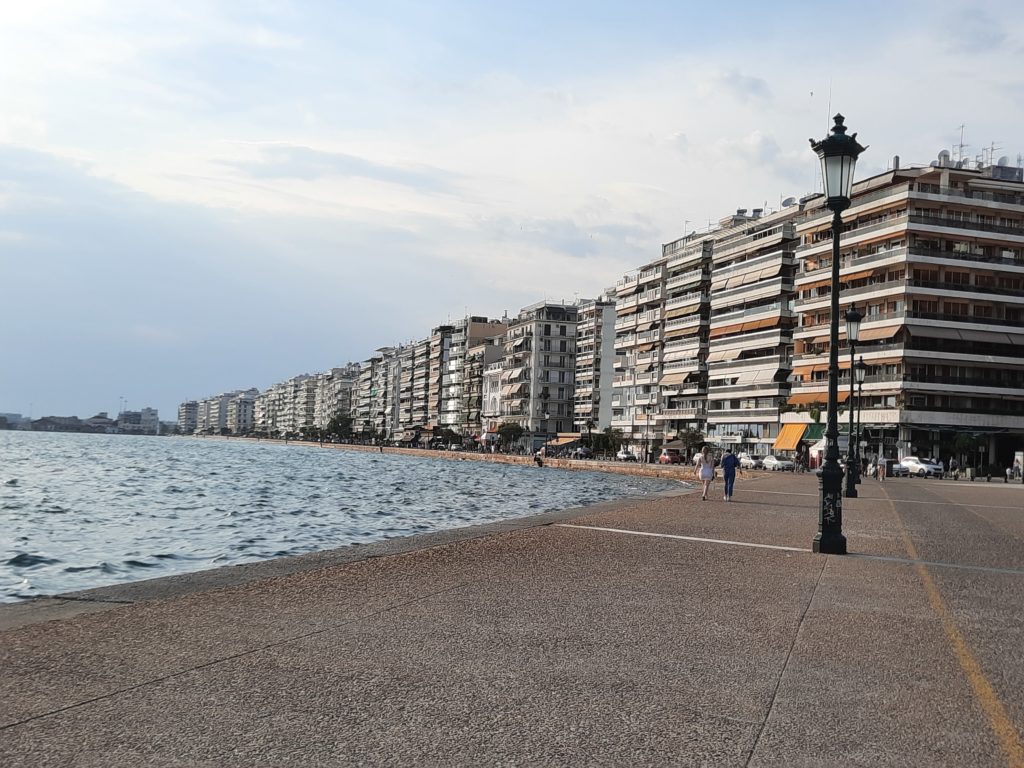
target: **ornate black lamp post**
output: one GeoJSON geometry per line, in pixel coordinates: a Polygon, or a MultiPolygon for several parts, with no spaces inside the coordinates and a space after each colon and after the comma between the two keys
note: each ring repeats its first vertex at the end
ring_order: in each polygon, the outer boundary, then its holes
{"type": "Polygon", "coordinates": [[[820,158],[825,189],[827,207],[833,212],[832,231],[831,309],[827,420],[825,461],[820,473],[820,502],[818,531],[812,543],[813,552],[845,554],[847,550],[845,537],[842,532],[842,483],[843,473],[839,463],[838,432],[838,382],[840,237],[842,228],[841,212],[849,207],[853,179],[857,158],[865,149],[856,140],[856,134],[847,137],[843,116],[837,113],[831,135],[820,141],[810,140],[812,148],[820,158]]]}
{"type": "Polygon", "coordinates": [[[854,375],[858,390],[856,403],[857,411],[856,434],[856,446],[855,455],[859,484],[861,461],[860,453],[861,433],[861,422],[862,392],[868,366],[867,366],[864,361],[862,356],[853,367],[854,375]]]}
{"type": "Polygon", "coordinates": [[[854,303],[845,314],[847,337],[850,350],[850,390],[848,412],[849,410],[849,436],[846,460],[846,498],[858,498],[856,486],[859,481],[859,469],[856,463],[855,452],[854,417],[854,364],[855,346],[859,339],[859,327],[863,316],[857,309],[854,303]]]}
{"type": "Polygon", "coordinates": [[[550,395],[548,391],[545,389],[538,395],[541,402],[538,415],[543,418],[544,422],[543,430],[544,438],[542,445],[546,445],[548,439],[548,420],[550,417],[548,410],[548,402],[550,395]]]}

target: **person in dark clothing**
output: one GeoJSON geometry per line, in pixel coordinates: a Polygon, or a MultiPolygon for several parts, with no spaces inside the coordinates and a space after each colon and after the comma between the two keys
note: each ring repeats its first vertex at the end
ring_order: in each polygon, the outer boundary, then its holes
{"type": "Polygon", "coordinates": [[[733,495],[736,473],[740,465],[739,459],[733,454],[731,449],[727,448],[724,456],[721,462],[725,485],[724,497],[725,501],[730,501],[733,495]]]}

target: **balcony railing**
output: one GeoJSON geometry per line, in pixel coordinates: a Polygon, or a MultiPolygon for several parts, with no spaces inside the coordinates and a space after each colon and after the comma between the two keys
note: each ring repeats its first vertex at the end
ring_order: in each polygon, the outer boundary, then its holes
{"type": "Polygon", "coordinates": [[[698,283],[705,278],[705,272],[701,269],[697,269],[673,277],[666,282],[666,289],[670,290],[675,288],[694,283],[698,283]]]}
{"type": "Polygon", "coordinates": [[[699,291],[667,299],[665,303],[665,309],[669,310],[675,307],[693,303],[703,303],[707,302],[709,298],[707,294],[699,291]]]}
{"type": "Polygon", "coordinates": [[[988,223],[979,222],[942,216],[930,216],[915,213],[909,216],[910,223],[914,224],[980,231],[1016,236],[1024,239],[1024,228],[1017,226],[1013,227],[988,223]]]}
{"type": "MultiPolygon", "coordinates": [[[[908,214],[893,216],[884,220],[862,226],[850,226],[843,231],[843,239],[844,243],[851,238],[883,229],[904,225],[908,223],[908,214]]],[[[827,237],[815,242],[803,244],[796,249],[797,253],[803,253],[816,248],[826,249],[831,247],[831,238],[827,237]]]]}

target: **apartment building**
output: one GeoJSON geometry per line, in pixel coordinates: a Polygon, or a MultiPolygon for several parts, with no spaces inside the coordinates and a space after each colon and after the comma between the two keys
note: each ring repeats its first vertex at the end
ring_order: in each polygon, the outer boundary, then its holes
{"type": "Polygon", "coordinates": [[[318,374],[314,413],[314,425],[320,429],[325,429],[336,416],[350,416],[353,408],[354,397],[358,386],[360,367],[359,363],[349,363],[345,366],[333,368],[326,372],[318,374]]]}
{"type": "Polygon", "coordinates": [[[579,311],[575,304],[540,302],[522,309],[516,318],[509,322],[504,343],[503,371],[501,376],[502,420],[519,424],[525,431],[523,442],[525,447],[536,449],[559,434],[571,430],[573,423],[573,412],[576,339],[579,311]]]}
{"type": "Polygon", "coordinates": [[[667,443],[684,430],[707,431],[708,353],[711,303],[710,298],[713,241],[692,234],[664,245],[662,249],[665,277],[665,299],[661,337],[662,374],[658,381],[661,400],[656,416],[661,436],[667,443]]]}
{"type": "Polygon", "coordinates": [[[399,367],[397,361],[397,349],[389,347],[383,347],[377,350],[377,354],[361,363],[356,387],[352,413],[354,433],[365,435],[389,436],[394,434],[398,420],[399,402],[397,386],[398,382],[399,367]]]}
{"type": "MultiPolygon", "coordinates": [[[[976,439],[981,462],[1007,464],[1024,436],[1024,170],[1003,164],[952,163],[945,151],[931,167],[892,170],[854,184],[852,205],[845,213],[840,258],[841,314],[854,302],[865,315],[855,353],[868,367],[861,405],[868,454],[897,458],[912,454],[948,458],[959,434],[976,439]]],[[[796,282],[799,327],[795,333],[794,388],[789,403],[797,411],[824,410],[827,397],[831,239],[831,215],[820,197],[808,203],[808,215],[797,225],[799,271],[796,282]]],[[[840,404],[846,408],[849,398],[849,348],[841,321],[840,404]]]]}
{"type": "Polygon", "coordinates": [[[178,408],[178,414],[177,423],[178,431],[182,434],[191,434],[196,431],[197,424],[198,402],[194,400],[190,400],[181,403],[178,408]]]}
{"type": "MultiPolygon", "coordinates": [[[[440,399],[438,415],[435,423],[453,430],[464,436],[470,436],[480,430],[480,412],[479,401],[483,390],[470,392],[467,376],[477,376],[472,386],[482,389],[482,369],[478,370],[477,361],[471,360],[470,350],[480,346],[492,346],[505,332],[507,325],[506,321],[494,320],[479,316],[468,316],[452,324],[447,358],[443,361],[440,376],[440,399]]],[[[432,383],[434,374],[432,369],[432,383]]]]}
{"type": "Polygon", "coordinates": [[[662,404],[659,384],[662,368],[663,324],[666,289],[666,260],[664,256],[627,275],[616,283],[615,360],[616,373],[613,378],[612,426],[622,431],[626,440],[638,455],[646,455],[652,445],[660,444],[664,435],[663,423],[658,417],[662,404]]]}
{"type": "Polygon", "coordinates": [[[789,399],[793,341],[796,258],[796,221],[801,209],[792,200],[790,205],[766,217],[760,209],[739,209],[735,215],[719,222],[722,228],[710,236],[712,255],[707,365],[707,390],[706,433],[709,442],[760,455],[770,452],[780,430],[780,410],[789,399]]]}
{"type": "Polygon", "coordinates": [[[612,421],[612,399],[615,358],[616,314],[614,288],[609,288],[600,298],[580,302],[574,392],[573,429],[581,434],[601,431],[610,426],[612,421]]]}
{"type": "Polygon", "coordinates": [[[257,389],[253,388],[243,392],[234,393],[227,402],[226,415],[226,428],[229,433],[235,435],[248,435],[254,430],[255,422],[255,402],[260,393],[257,389]]]}
{"type": "Polygon", "coordinates": [[[486,442],[497,442],[497,430],[502,422],[502,391],[503,387],[502,376],[505,368],[504,357],[504,340],[498,346],[500,350],[498,359],[488,364],[484,365],[481,380],[482,394],[481,429],[486,442]]]}
{"type": "MultiPolygon", "coordinates": [[[[500,368],[504,353],[503,334],[483,339],[478,343],[468,348],[462,367],[461,400],[461,415],[464,420],[458,431],[465,438],[477,437],[486,434],[489,426],[488,419],[485,415],[485,376],[492,366],[497,366],[499,373],[497,388],[500,394],[500,368]]],[[[496,413],[500,417],[500,404],[496,413]]]]}
{"type": "MultiPolygon", "coordinates": [[[[430,381],[432,348],[435,344],[433,333],[431,337],[396,348],[392,362],[397,387],[388,388],[396,394],[391,403],[397,403],[397,410],[391,409],[392,417],[384,431],[387,439],[417,428],[422,429],[428,427],[430,411],[429,405],[430,381]]],[[[447,338],[447,334],[436,333],[439,339],[447,338]]]]}

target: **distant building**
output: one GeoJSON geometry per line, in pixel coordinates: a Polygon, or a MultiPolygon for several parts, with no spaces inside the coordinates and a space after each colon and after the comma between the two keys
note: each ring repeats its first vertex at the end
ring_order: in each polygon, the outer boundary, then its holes
{"type": "Polygon", "coordinates": [[[144,408],[139,411],[123,411],[118,415],[117,424],[117,431],[122,434],[142,434],[155,435],[159,434],[159,421],[157,409],[149,408],[144,408]]]}
{"type": "Polygon", "coordinates": [[[183,402],[179,405],[178,412],[177,426],[180,434],[192,434],[197,430],[198,401],[191,400],[183,402]]]}

